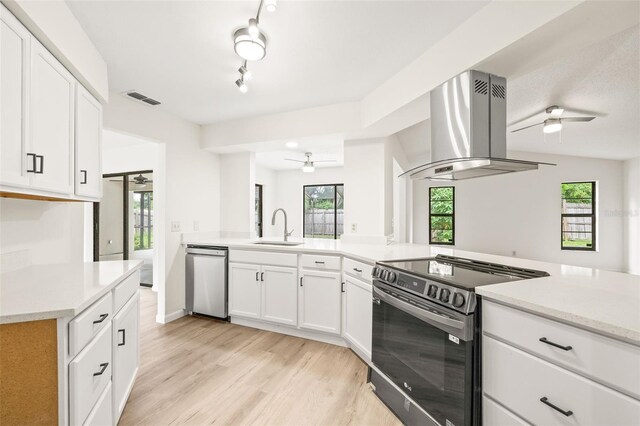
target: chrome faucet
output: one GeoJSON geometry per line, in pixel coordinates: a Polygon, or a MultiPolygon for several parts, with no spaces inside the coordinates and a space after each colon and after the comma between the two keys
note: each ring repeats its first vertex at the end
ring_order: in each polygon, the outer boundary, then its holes
{"type": "Polygon", "coordinates": [[[273,212],[272,221],[272,225],[275,225],[276,215],[278,211],[282,211],[284,215],[284,241],[288,241],[288,237],[293,233],[293,229],[289,232],[287,232],[287,215],[286,211],[282,208],[278,208],[273,212]]]}

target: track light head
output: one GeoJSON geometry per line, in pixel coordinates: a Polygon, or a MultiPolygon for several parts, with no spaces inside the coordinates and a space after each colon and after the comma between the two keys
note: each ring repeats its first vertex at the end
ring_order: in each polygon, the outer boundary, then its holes
{"type": "Polygon", "coordinates": [[[242,78],[239,79],[235,81],[236,86],[237,86],[241,93],[246,93],[248,90],[248,88],[244,82],[242,78]]]}

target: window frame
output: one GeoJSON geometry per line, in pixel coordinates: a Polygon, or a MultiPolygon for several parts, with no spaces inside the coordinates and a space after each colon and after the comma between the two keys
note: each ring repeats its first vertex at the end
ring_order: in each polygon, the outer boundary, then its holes
{"type": "Polygon", "coordinates": [[[455,186],[451,185],[445,186],[430,186],[428,191],[429,193],[428,200],[428,204],[429,216],[428,220],[429,244],[432,245],[443,245],[454,246],[455,244],[455,186]],[[452,188],[452,214],[438,214],[440,213],[433,214],[431,206],[432,202],[432,188],[452,188]],[[450,242],[437,242],[432,240],[432,217],[451,217],[452,223],[452,238],[450,242]]]}
{"type": "Polygon", "coordinates": [[[264,225],[263,220],[263,184],[255,184],[255,188],[256,194],[259,194],[259,198],[254,195],[254,197],[259,199],[258,207],[258,211],[256,213],[257,224],[259,227],[259,231],[257,237],[262,239],[263,235],[263,229],[264,225]]]}
{"type": "Polygon", "coordinates": [[[561,199],[560,232],[560,246],[561,250],[595,252],[596,250],[596,218],[597,206],[596,202],[597,188],[596,181],[571,181],[569,182],[561,182],[561,199]],[[591,184],[592,204],[591,214],[584,213],[578,214],[573,213],[567,214],[562,212],[562,185],[566,184],[591,184]],[[591,217],[591,234],[592,236],[591,247],[565,247],[563,244],[563,236],[565,232],[563,229],[563,222],[566,217],[591,217]]]}
{"type": "Polygon", "coordinates": [[[145,207],[149,214],[152,210],[149,209],[149,202],[153,200],[154,190],[140,190],[138,191],[130,191],[134,194],[140,194],[140,206],[141,224],[136,228],[140,230],[140,237],[141,247],[137,249],[135,247],[135,234],[136,226],[134,223],[134,251],[145,250],[153,250],[154,248],[152,239],[153,237],[153,230],[154,224],[152,223],[144,224],[144,215],[145,207]],[[150,243],[149,247],[145,247],[144,241],[145,235],[145,227],[147,231],[147,239],[150,243]]]}
{"type": "Polygon", "coordinates": [[[303,225],[302,234],[303,238],[307,238],[306,233],[306,223],[305,204],[306,188],[309,187],[330,186],[334,187],[334,231],[333,239],[338,239],[337,228],[337,196],[338,194],[337,189],[338,185],[343,187],[343,203],[344,201],[344,183],[333,183],[331,184],[315,184],[303,185],[302,210],[303,221],[303,225]]]}

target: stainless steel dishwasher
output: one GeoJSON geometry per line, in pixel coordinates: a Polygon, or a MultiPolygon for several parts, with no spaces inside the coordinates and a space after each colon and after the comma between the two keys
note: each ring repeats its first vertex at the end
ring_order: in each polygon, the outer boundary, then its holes
{"type": "Polygon", "coordinates": [[[198,314],[210,316],[222,319],[228,319],[228,306],[227,297],[228,293],[227,274],[227,265],[228,249],[224,247],[217,247],[197,245],[188,245],[186,251],[186,309],[189,314],[198,314]]]}

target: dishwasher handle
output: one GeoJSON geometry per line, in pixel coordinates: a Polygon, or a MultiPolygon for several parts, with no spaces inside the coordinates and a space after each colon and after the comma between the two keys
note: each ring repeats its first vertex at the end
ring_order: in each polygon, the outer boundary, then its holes
{"type": "Polygon", "coordinates": [[[209,256],[226,257],[228,253],[228,251],[227,250],[215,249],[193,248],[187,248],[186,250],[186,254],[205,255],[209,256]]]}

